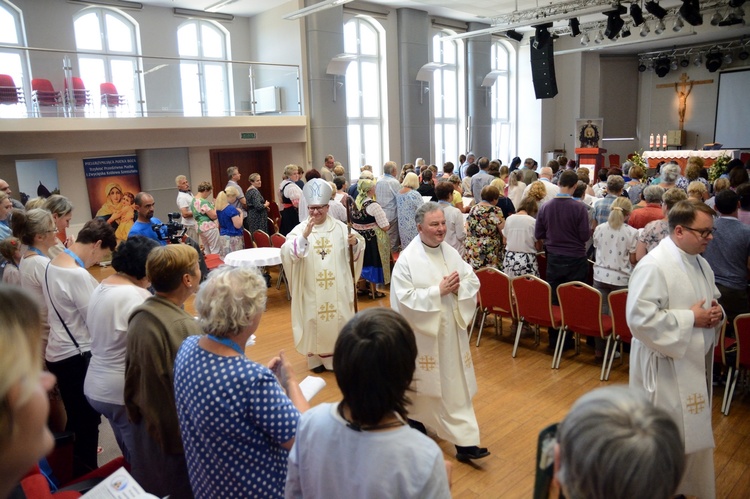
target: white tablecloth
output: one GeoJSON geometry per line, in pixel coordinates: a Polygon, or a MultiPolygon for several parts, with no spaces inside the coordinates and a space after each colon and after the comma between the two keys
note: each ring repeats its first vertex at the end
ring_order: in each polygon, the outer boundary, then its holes
{"type": "Polygon", "coordinates": [[[733,159],[740,157],[740,150],[665,150],[663,151],[647,151],[643,152],[642,157],[645,159],[651,158],[660,159],[666,159],[696,157],[716,159],[722,155],[726,155],[733,159]]]}
{"type": "Polygon", "coordinates": [[[224,263],[228,265],[237,267],[246,266],[252,266],[259,267],[276,265],[281,264],[280,248],[250,248],[229,253],[224,259],[224,263]]]}

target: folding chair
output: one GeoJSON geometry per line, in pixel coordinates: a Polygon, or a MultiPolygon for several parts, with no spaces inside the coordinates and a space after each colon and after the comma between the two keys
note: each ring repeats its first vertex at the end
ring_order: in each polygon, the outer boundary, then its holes
{"type": "MultiPolygon", "coordinates": [[[[580,281],[574,281],[558,285],[557,293],[562,315],[562,329],[556,345],[552,368],[558,369],[562,357],[564,340],[568,329],[577,336],[576,353],[580,353],[580,335],[595,337],[607,339],[612,332],[612,321],[609,315],[602,314],[602,297],[600,292],[594,288],[580,281]]],[[[602,361],[602,368],[600,376],[600,380],[604,379],[606,363],[602,361]]]]}
{"type": "Polygon", "coordinates": [[[746,313],[737,316],[734,321],[734,330],[735,334],[736,350],[734,362],[728,362],[728,357],[727,352],[728,348],[725,344],[723,334],[722,335],[722,356],[729,369],[722,407],[722,412],[728,416],[731,403],[738,380],[742,376],[747,384],[748,371],[750,368],[750,314],[746,313]]]}
{"type": "Polygon", "coordinates": [[[625,289],[610,292],[608,299],[609,309],[612,322],[612,333],[608,338],[604,355],[604,361],[607,365],[606,371],[604,377],[604,381],[608,381],[615,356],[618,346],[619,346],[621,357],[621,364],[624,360],[624,354],[623,343],[631,344],[632,334],[627,323],[626,316],[626,306],[628,291],[629,290],[625,289]]]}
{"type": "MultiPolygon", "coordinates": [[[[512,301],[511,280],[506,274],[494,268],[488,267],[477,269],[476,274],[480,282],[479,301],[482,314],[476,346],[478,347],[480,342],[483,330],[485,318],[490,314],[495,315],[495,323],[496,333],[499,332],[502,336],[502,317],[507,317],[512,319],[516,318],[512,301]]],[[[472,328],[469,338],[470,340],[474,327],[472,323],[472,328]]]]}
{"type": "Polygon", "coordinates": [[[535,325],[535,345],[540,344],[539,327],[556,328],[560,327],[561,317],[560,307],[552,304],[552,295],[551,288],[548,283],[533,275],[528,274],[514,278],[511,282],[511,286],[516,302],[516,315],[518,319],[518,325],[512,355],[515,359],[521,335],[522,327],[524,323],[535,325]]]}
{"type": "Polygon", "coordinates": [[[271,239],[267,233],[261,230],[255,230],[252,234],[252,238],[255,244],[255,247],[260,248],[268,248],[273,247],[271,239]]]}
{"type": "MultiPolygon", "coordinates": [[[[280,289],[280,285],[283,280],[286,287],[286,293],[289,300],[291,299],[290,294],[289,288],[289,284],[284,271],[283,265],[279,265],[279,276],[277,281],[276,290],[280,289]]],[[[275,233],[271,235],[271,240],[272,246],[276,248],[280,248],[285,243],[286,239],[284,236],[279,233],[275,233]]]]}

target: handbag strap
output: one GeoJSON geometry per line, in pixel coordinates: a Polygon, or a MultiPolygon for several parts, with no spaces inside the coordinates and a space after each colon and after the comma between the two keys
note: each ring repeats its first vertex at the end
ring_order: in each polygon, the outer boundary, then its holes
{"type": "Polygon", "coordinates": [[[78,343],[72,334],[55,305],[53,301],[48,282],[48,270],[51,263],[52,262],[48,262],[45,268],[45,283],[47,290],[49,300],[60,321],[65,329],[69,337],[82,356],[83,354],[78,343]]]}

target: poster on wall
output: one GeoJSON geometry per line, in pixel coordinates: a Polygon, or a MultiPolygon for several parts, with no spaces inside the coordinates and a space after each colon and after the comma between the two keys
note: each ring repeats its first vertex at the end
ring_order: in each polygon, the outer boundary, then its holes
{"type": "Polygon", "coordinates": [[[134,197],[140,190],[140,180],[136,155],[88,158],[83,159],[84,170],[89,196],[92,217],[98,217],[108,221],[115,230],[118,242],[126,239],[135,219],[135,210],[134,197]]]}
{"type": "Polygon", "coordinates": [[[53,194],[60,194],[57,165],[56,159],[41,159],[39,160],[16,160],[16,170],[19,189],[18,198],[25,205],[28,200],[37,197],[46,198],[53,194]]]}
{"type": "Polygon", "coordinates": [[[603,118],[589,119],[576,119],[576,136],[579,148],[600,148],[600,142],[603,137],[603,118]]]}

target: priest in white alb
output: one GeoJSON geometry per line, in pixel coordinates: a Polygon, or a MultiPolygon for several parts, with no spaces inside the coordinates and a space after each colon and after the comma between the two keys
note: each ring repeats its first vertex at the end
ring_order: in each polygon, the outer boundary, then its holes
{"type": "Polygon", "coordinates": [[[426,427],[433,429],[438,436],[456,445],[458,460],[464,462],[485,457],[490,454],[488,450],[480,447],[480,433],[472,403],[477,387],[467,335],[467,329],[475,308],[479,282],[470,265],[466,263],[455,249],[445,242],[446,223],[442,208],[437,203],[429,202],[418,208],[416,216],[418,235],[400,254],[391,276],[391,307],[402,314],[414,330],[418,349],[417,368],[414,377],[412,402],[409,407],[410,425],[426,433],[426,427]]]}
{"type": "Polygon", "coordinates": [[[304,186],[303,193],[307,206],[308,218],[289,233],[281,249],[282,262],[291,290],[291,320],[295,345],[299,353],[307,356],[309,368],[317,373],[333,369],[333,354],[335,342],[342,327],[354,314],[354,284],[359,278],[362,266],[361,252],[364,248],[364,239],[354,231],[349,232],[346,225],[328,215],[332,189],[328,183],[321,179],[312,179],[304,186]],[[350,245],[354,260],[354,276],[350,265],[350,245]]]}
{"type": "Polygon", "coordinates": [[[712,239],[714,211],[704,204],[680,201],[668,213],[670,234],[636,266],[630,280],[626,311],[628,324],[633,334],[630,365],[630,387],[646,392],[656,406],[666,409],[675,419],[684,441],[686,457],[686,471],[676,494],[710,499],[715,497],[715,481],[713,459],[714,442],[711,423],[712,372],[714,347],[718,330],[724,319],[724,313],[717,301],[720,295],[714,283],[714,274],[709,265],[700,255],[712,239]]]}

